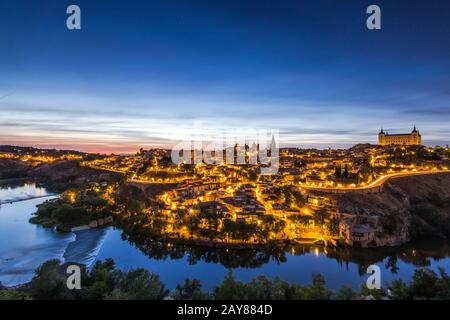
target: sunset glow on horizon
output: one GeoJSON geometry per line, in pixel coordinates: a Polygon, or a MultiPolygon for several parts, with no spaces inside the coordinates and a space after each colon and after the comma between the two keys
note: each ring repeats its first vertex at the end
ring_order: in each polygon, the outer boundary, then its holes
{"type": "Polygon", "coordinates": [[[450,140],[449,122],[450,44],[448,37],[450,26],[442,6],[411,2],[378,1],[383,7],[383,29],[372,33],[365,26],[367,1],[343,4],[339,2],[308,3],[288,2],[282,4],[245,2],[232,4],[227,1],[170,2],[152,3],[109,1],[107,5],[85,1],[77,1],[83,12],[83,29],[71,32],[65,28],[65,4],[50,2],[43,9],[37,4],[26,2],[27,11],[20,10],[24,0],[0,4],[0,21],[9,27],[0,28],[2,41],[0,53],[0,145],[5,144],[109,153],[132,153],[141,148],[170,148],[188,134],[196,121],[201,121],[208,133],[247,128],[280,130],[280,146],[289,147],[345,148],[360,143],[376,143],[380,127],[390,132],[410,132],[414,124],[423,132],[425,146],[446,145],[450,140]]]}

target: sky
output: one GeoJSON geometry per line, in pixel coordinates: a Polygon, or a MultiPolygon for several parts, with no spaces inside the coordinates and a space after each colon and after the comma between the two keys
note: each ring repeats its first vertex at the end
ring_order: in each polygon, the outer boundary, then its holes
{"type": "Polygon", "coordinates": [[[391,133],[409,132],[416,124],[426,145],[449,144],[450,138],[450,2],[445,0],[347,1],[332,0],[286,1],[243,0],[137,1],[94,0],[48,1],[0,0],[0,144],[8,144],[81,150],[91,152],[132,152],[141,147],[170,147],[185,138],[199,122],[205,132],[215,133],[265,129],[278,129],[280,146],[334,148],[351,146],[358,143],[376,143],[380,127],[391,133]],[[81,7],[81,30],[68,30],[66,9],[71,3],[81,7]],[[381,30],[368,30],[366,9],[372,3],[381,7],[381,30]]]}

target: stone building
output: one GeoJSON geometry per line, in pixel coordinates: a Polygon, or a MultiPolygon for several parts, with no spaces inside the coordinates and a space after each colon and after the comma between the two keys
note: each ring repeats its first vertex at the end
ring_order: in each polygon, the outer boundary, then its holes
{"type": "Polygon", "coordinates": [[[386,145],[421,145],[421,135],[414,125],[414,128],[411,133],[403,134],[389,134],[382,129],[381,130],[378,135],[378,141],[379,145],[385,146],[386,145]]]}

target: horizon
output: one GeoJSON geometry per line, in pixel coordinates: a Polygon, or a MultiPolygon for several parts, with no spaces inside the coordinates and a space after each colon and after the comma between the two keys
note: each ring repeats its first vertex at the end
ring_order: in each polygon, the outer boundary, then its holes
{"type": "Polygon", "coordinates": [[[450,49],[449,35],[450,2],[438,1],[431,4],[418,1],[376,1],[382,9],[382,30],[366,29],[366,8],[372,1],[350,1],[345,3],[334,1],[264,3],[217,1],[174,1],[159,3],[128,1],[125,7],[121,1],[110,1],[104,5],[84,0],[77,1],[82,13],[82,29],[71,31],[65,27],[67,2],[19,1],[0,4],[0,37],[4,40],[0,46],[0,144],[108,154],[134,153],[141,148],[170,148],[190,133],[195,122],[202,121],[206,132],[214,134],[227,130],[276,128],[280,131],[280,147],[336,149],[367,143],[376,144],[380,127],[392,133],[409,133],[415,124],[423,136],[423,145],[449,145],[450,49]]]}
{"type": "MultiPolygon", "coordinates": [[[[130,149],[127,151],[116,152],[112,151],[89,151],[81,149],[73,148],[62,148],[54,147],[46,145],[40,146],[35,145],[19,144],[7,144],[0,144],[0,148],[4,146],[11,147],[36,148],[39,149],[52,149],[62,151],[72,151],[86,153],[97,154],[115,154],[119,155],[126,154],[134,154],[141,149],[147,150],[154,149],[169,150],[173,149],[173,145],[164,146],[160,145],[155,145],[139,146],[135,149],[130,149]]],[[[349,149],[355,146],[367,144],[376,146],[378,145],[377,141],[367,141],[363,142],[358,142],[335,146],[327,146],[324,144],[320,145],[319,143],[308,145],[292,144],[288,144],[279,143],[279,149],[287,148],[306,149],[311,149],[324,150],[331,149],[335,150],[344,149],[342,150],[349,149]]],[[[391,135],[402,134],[406,134],[410,132],[398,132],[399,130],[392,129],[380,127],[387,134],[391,135]]],[[[431,144],[423,143],[420,145],[427,147],[432,148],[441,146],[442,148],[448,146],[448,144],[431,144]]],[[[375,136],[378,137],[378,134],[375,136]]]]}
{"type": "MultiPolygon", "coordinates": [[[[139,147],[136,149],[118,153],[114,152],[98,152],[84,151],[80,149],[71,149],[44,147],[39,147],[31,145],[0,144],[0,147],[9,147],[30,148],[34,148],[40,150],[52,150],[59,151],[76,152],[88,154],[111,155],[116,155],[120,156],[133,155],[138,153],[141,149],[146,150],[165,150],[169,151],[173,149],[170,147],[154,146],[146,147],[148,148],[139,147]]],[[[327,147],[319,148],[321,147],[295,146],[284,146],[280,145],[278,149],[287,149],[310,150],[314,150],[323,151],[331,149],[332,150],[347,150],[357,146],[362,145],[379,146],[379,143],[361,142],[362,143],[357,143],[344,147],[327,147]]],[[[421,146],[430,148],[441,147],[447,148],[448,144],[444,145],[429,145],[421,144],[421,146]]]]}

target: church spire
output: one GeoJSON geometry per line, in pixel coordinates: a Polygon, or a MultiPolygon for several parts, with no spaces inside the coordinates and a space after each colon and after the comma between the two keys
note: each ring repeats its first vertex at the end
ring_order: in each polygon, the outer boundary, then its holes
{"type": "Polygon", "coordinates": [[[277,148],[276,147],[276,144],[274,135],[272,135],[272,139],[270,144],[270,148],[273,149],[277,148]]]}

